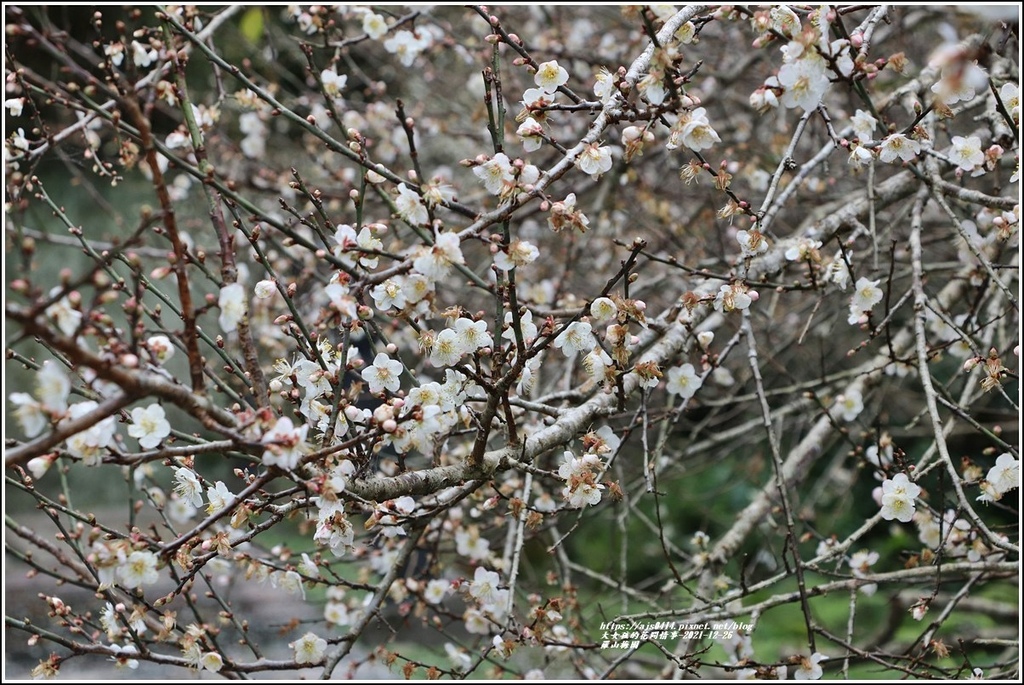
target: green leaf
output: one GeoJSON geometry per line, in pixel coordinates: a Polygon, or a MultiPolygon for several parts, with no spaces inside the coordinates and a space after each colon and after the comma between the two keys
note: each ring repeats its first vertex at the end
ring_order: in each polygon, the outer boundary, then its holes
{"type": "Polygon", "coordinates": [[[254,45],[258,43],[263,33],[264,25],[263,10],[257,6],[246,11],[241,18],[239,27],[242,34],[248,41],[254,45]]]}

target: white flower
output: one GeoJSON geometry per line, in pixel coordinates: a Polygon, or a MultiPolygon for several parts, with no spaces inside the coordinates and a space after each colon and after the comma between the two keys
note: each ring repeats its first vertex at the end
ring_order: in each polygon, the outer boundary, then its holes
{"type": "Polygon", "coordinates": [[[797,243],[788,249],[785,254],[786,259],[790,261],[806,261],[811,259],[815,259],[816,252],[822,245],[821,241],[814,240],[807,238],[800,238],[797,243]]]}
{"type": "Polygon", "coordinates": [[[592,332],[592,325],[588,322],[576,321],[564,328],[554,341],[554,347],[562,350],[563,354],[567,357],[580,352],[590,352],[597,344],[592,332]]]}
{"type": "Polygon", "coordinates": [[[667,149],[677,149],[681,144],[695,151],[699,151],[711,147],[714,143],[721,142],[720,138],[715,130],[710,126],[705,108],[700,107],[680,117],[670,133],[669,141],[666,145],[667,149]]]}
{"type": "Polygon", "coordinates": [[[291,470],[295,468],[309,447],[305,440],[309,428],[308,423],[296,428],[289,417],[279,417],[273,428],[262,436],[261,442],[267,446],[262,456],[263,463],[268,466],[276,465],[285,470],[291,470]]]}
{"type": "Polygon", "coordinates": [[[413,225],[423,225],[429,223],[429,216],[427,208],[422,199],[416,192],[406,187],[404,183],[398,185],[398,196],[395,202],[398,213],[404,220],[413,225]]]}
{"type": "Polygon", "coordinates": [[[855,135],[862,141],[867,141],[872,140],[874,131],[879,122],[869,113],[859,109],[857,109],[854,116],[851,119],[851,124],[854,130],[855,135]]]}
{"type": "Polygon", "coordinates": [[[175,467],[175,491],[182,500],[197,508],[202,506],[203,501],[202,492],[202,486],[200,481],[196,474],[190,469],[181,467],[175,467]]]}
{"type": "MultiPolygon", "coordinates": [[[[446,642],[444,646],[446,654],[452,669],[455,673],[464,673],[472,664],[472,658],[465,650],[446,642]]],[[[484,630],[482,634],[487,634],[489,630],[484,630]]]]}
{"type": "Polygon", "coordinates": [[[464,528],[457,531],[455,535],[456,546],[456,550],[459,555],[464,556],[477,561],[485,560],[489,555],[489,541],[484,537],[480,536],[477,526],[470,526],[468,530],[464,528]]]}
{"type": "MultiPolygon", "coordinates": [[[[58,327],[65,336],[74,336],[81,322],[83,316],[81,312],[73,308],[67,297],[62,298],[45,309],[45,315],[50,319],[56,321],[58,327]]],[[[60,291],[59,287],[51,290],[51,296],[60,291]]]]}
{"type": "Polygon", "coordinates": [[[27,393],[18,392],[10,394],[9,401],[15,405],[14,415],[18,420],[27,438],[33,438],[41,434],[49,423],[49,418],[44,410],[43,405],[27,393]]]}
{"type": "Polygon", "coordinates": [[[829,86],[829,82],[826,71],[826,62],[821,58],[813,54],[783,65],[780,69],[777,78],[779,84],[785,89],[780,99],[781,104],[788,108],[800,107],[806,111],[814,110],[820,102],[823,95],[829,86]]]}
{"type": "Polygon", "coordinates": [[[17,97],[19,98],[12,98],[4,100],[4,106],[12,117],[17,117],[22,115],[25,98],[17,97]]]}
{"type": "Polygon", "coordinates": [[[473,174],[482,181],[490,195],[501,195],[506,184],[511,184],[515,182],[515,177],[512,172],[512,164],[508,157],[505,153],[499,153],[482,164],[473,168],[473,174]]]}
{"type": "Polygon", "coordinates": [[[855,286],[855,291],[851,300],[851,310],[855,309],[860,312],[869,311],[884,298],[884,293],[878,286],[880,279],[872,281],[864,277],[860,277],[855,286]]]}
{"type": "Polygon", "coordinates": [[[160,576],[156,570],[157,558],[155,554],[149,551],[137,550],[128,555],[127,559],[117,568],[117,574],[121,583],[127,587],[133,588],[156,583],[160,576]]]}
{"type": "Polygon", "coordinates": [[[944,105],[951,105],[961,101],[967,102],[973,99],[977,91],[987,89],[988,74],[974,62],[965,63],[960,60],[956,59],[951,63],[943,66],[939,81],[932,85],[931,90],[944,105]]]}
{"type": "Polygon", "coordinates": [[[174,356],[175,349],[169,338],[163,335],[155,335],[146,340],[146,346],[152,354],[157,364],[162,364],[174,356]]]}
{"type": "Polygon", "coordinates": [[[213,652],[207,652],[202,654],[200,660],[200,664],[203,669],[213,672],[218,672],[223,666],[223,659],[220,654],[213,652]]]}
{"type": "Polygon", "coordinates": [[[883,162],[889,163],[894,161],[897,157],[904,162],[908,162],[914,159],[921,151],[921,145],[916,141],[907,137],[901,133],[895,133],[888,136],[882,141],[879,155],[879,159],[883,162]]]}
{"type": "Polygon", "coordinates": [[[400,30],[384,41],[383,46],[387,52],[398,55],[403,66],[410,67],[421,52],[430,46],[431,42],[424,32],[422,36],[406,30],[400,30]]]}
{"type": "Polygon", "coordinates": [[[737,233],[736,238],[740,245],[743,258],[752,257],[767,252],[769,246],[767,240],[760,231],[754,230],[748,231],[740,229],[737,233]]]}
{"type": "Polygon", "coordinates": [[[499,589],[500,577],[498,573],[488,570],[479,565],[476,569],[473,582],[469,586],[470,595],[477,599],[483,605],[492,605],[497,597],[499,589]]]}
{"type": "Polygon", "coordinates": [[[543,132],[543,126],[532,117],[527,117],[517,129],[517,133],[522,139],[525,152],[531,152],[541,148],[544,139],[540,136],[543,132]]]}
{"type": "Polygon", "coordinates": [[[453,232],[444,232],[436,234],[434,246],[423,248],[413,262],[413,266],[418,272],[432,281],[438,280],[446,276],[454,264],[464,264],[465,260],[461,251],[459,236],[453,232]]]}
{"type": "Polygon", "coordinates": [[[132,41],[131,46],[133,54],[133,61],[136,66],[142,68],[147,68],[158,59],[159,54],[156,50],[137,41],[132,41]]]}
{"type": "Polygon", "coordinates": [[[794,679],[801,680],[816,680],[822,677],[823,671],[819,663],[827,659],[827,657],[816,651],[809,659],[802,659],[800,665],[794,670],[794,679]]]}
{"type": "Polygon", "coordinates": [[[385,20],[381,15],[368,11],[364,13],[362,20],[362,28],[369,38],[374,40],[378,40],[384,36],[388,30],[388,26],[385,20]]]}
{"type": "Polygon", "coordinates": [[[615,78],[608,70],[602,67],[595,76],[595,83],[593,91],[603,104],[607,103],[615,94],[616,90],[614,84],[615,78]]]}
{"type": "Polygon", "coordinates": [[[603,322],[611,320],[617,317],[618,311],[617,307],[614,301],[607,297],[599,297],[592,302],[589,309],[591,316],[598,322],[603,322]]]}
{"type": "Polygon", "coordinates": [[[574,488],[568,485],[564,488],[562,493],[569,507],[579,509],[583,508],[587,505],[595,506],[600,502],[603,485],[585,482],[581,482],[574,488]]]}
{"type": "Polygon", "coordinates": [[[979,137],[975,136],[966,137],[960,136],[954,136],[952,139],[952,145],[949,155],[950,160],[957,165],[957,169],[965,171],[971,171],[983,165],[985,161],[985,154],[981,147],[981,141],[979,137]]]}
{"type": "Polygon", "coordinates": [[[731,284],[727,284],[720,286],[719,291],[716,296],[714,303],[715,310],[726,313],[735,310],[744,310],[748,308],[754,300],[746,286],[742,282],[738,282],[731,284]]]}
{"type": "Polygon", "coordinates": [[[902,522],[908,522],[913,519],[915,512],[914,500],[921,492],[920,487],[910,482],[905,473],[898,473],[891,479],[884,480],[881,489],[882,493],[881,502],[881,516],[886,520],[896,519],[902,522]]]}
{"type": "Polygon", "coordinates": [[[165,416],[165,412],[162,406],[156,402],[145,408],[137,407],[131,411],[132,423],[128,428],[128,434],[132,437],[137,438],[141,448],[150,449],[155,447],[166,437],[170,434],[171,427],[165,416]]]}
{"type": "Polygon", "coordinates": [[[872,151],[864,146],[854,143],[850,147],[850,152],[848,158],[848,164],[858,168],[869,165],[874,158],[872,151]]]}
{"type": "Polygon", "coordinates": [[[118,41],[104,46],[104,53],[111,61],[114,65],[119,67],[122,63],[124,58],[124,45],[118,41]]]}
{"type": "Polygon", "coordinates": [[[494,254],[494,263],[500,269],[507,271],[529,264],[536,260],[540,255],[539,249],[534,245],[526,240],[515,239],[510,242],[508,247],[508,251],[500,250],[494,254]]]}
{"type": "Polygon", "coordinates": [[[1004,106],[1015,122],[1019,124],[1019,88],[1016,83],[1008,82],[1001,87],[999,92],[1000,98],[1004,106]]]}
{"type": "Polygon", "coordinates": [[[388,279],[383,282],[376,285],[370,291],[376,307],[381,311],[385,311],[393,307],[400,310],[406,306],[407,300],[399,281],[392,279],[388,279]]]}
{"type": "Polygon", "coordinates": [[[855,420],[864,409],[862,394],[858,390],[854,389],[836,397],[836,405],[843,420],[849,422],[855,420]]]}
{"type": "Polygon", "coordinates": [[[254,288],[254,294],[257,299],[270,299],[277,291],[276,281],[269,279],[258,281],[254,288]]]}
{"type": "Polygon", "coordinates": [[[372,365],[363,371],[362,376],[369,386],[369,392],[375,395],[387,390],[395,393],[400,387],[400,377],[402,370],[402,365],[398,360],[393,360],[385,353],[381,352],[377,354],[372,365]]]}
{"type": "Polygon", "coordinates": [[[451,586],[449,582],[441,579],[430,580],[423,592],[423,597],[425,601],[431,604],[440,604],[449,590],[451,586]]]}
{"type": "Polygon", "coordinates": [[[434,339],[433,347],[431,348],[430,361],[435,367],[439,367],[452,366],[458,363],[465,352],[461,343],[458,333],[452,329],[443,329],[434,339]]]}
{"type": "Polygon", "coordinates": [[[466,353],[472,353],[482,348],[493,345],[493,341],[490,335],[487,331],[487,325],[485,320],[474,321],[465,317],[461,317],[454,323],[454,329],[457,336],[457,341],[461,350],[466,353]]]}
{"type": "Polygon", "coordinates": [[[288,644],[294,651],[295,661],[300,664],[314,664],[318,663],[322,660],[327,648],[327,641],[312,632],[308,632],[298,640],[288,644]]]}
{"type": "Polygon", "coordinates": [[[207,513],[214,513],[225,509],[232,505],[235,498],[233,494],[222,481],[216,481],[214,486],[207,488],[207,498],[208,500],[207,513]]]}
{"type": "Polygon", "coordinates": [[[670,393],[680,395],[683,399],[693,397],[696,392],[702,385],[702,380],[700,376],[696,374],[694,366],[690,363],[686,363],[678,367],[673,367],[668,370],[668,380],[666,386],[666,390],[670,393]]]}
{"type": "Polygon", "coordinates": [[[849,284],[851,276],[850,272],[841,252],[837,252],[835,256],[826,269],[823,280],[826,282],[834,283],[840,290],[845,290],[849,284]]]}
{"type": "Polygon", "coordinates": [[[121,669],[126,667],[133,670],[138,668],[139,664],[138,660],[132,657],[138,654],[138,648],[133,644],[128,643],[124,645],[111,644],[109,648],[112,654],[109,660],[116,663],[116,668],[121,669]]]}
{"type": "Polygon", "coordinates": [[[1020,462],[1009,453],[1003,453],[997,459],[995,464],[989,471],[985,479],[995,494],[999,497],[1011,490],[1019,487],[1020,475],[1020,462]]]}
{"type": "Polygon", "coordinates": [[[558,65],[557,61],[553,60],[540,64],[534,78],[535,84],[546,92],[552,93],[560,86],[564,85],[568,80],[568,72],[562,67],[558,65]]]}
{"type": "Polygon", "coordinates": [[[794,37],[800,32],[801,28],[800,20],[797,14],[791,9],[784,5],[778,5],[771,8],[769,12],[769,18],[771,22],[771,27],[787,37],[794,37]]]}
{"type": "Polygon", "coordinates": [[[221,288],[218,300],[220,313],[218,321],[223,331],[229,334],[237,329],[238,324],[245,315],[247,306],[245,288],[239,283],[233,283],[221,288]]]}
{"type": "Polygon", "coordinates": [[[577,164],[581,171],[595,177],[597,177],[611,169],[612,163],[611,152],[610,148],[599,146],[596,142],[585,146],[583,150],[577,158],[577,164]]]}
{"type": "Polygon", "coordinates": [[[651,105],[657,106],[663,103],[668,92],[664,85],[664,78],[662,74],[654,71],[649,73],[637,83],[637,87],[642,97],[648,101],[651,105]]]}
{"type": "MultiPolygon", "coordinates": [[[[519,316],[520,332],[525,344],[529,345],[536,337],[539,330],[532,320],[532,313],[529,309],[525,309],[519,316]]],[[[515,341],[516,337],[513,325],[514,321],[513,312],[507,310],[504,316],[502,338],[509,341],[515,341]]]]}
{"type": "Polygon", "coordinates": [[[318,522],[313,539],[319,544],[328,546],[334,555],[339,557],[343,555],[348,548],[352,547],[354,539],[354,529],[345,514],[345,507],[344,502],[316,498],[318,509],[318,522]]]}
{"type": "MultiPolygon", "coordinates": [[[[73,435],[66,440],[67,451],[73,456],[80,458],[88,466],[98,465],[101,461],[103,449],[107,447],[113,439],[116,429],[116,417],[109,416],[90,427],[73,435]]],[[[78,403],[69,407],[67,421],[72,421],[86,415],[96,409],[99,405],[95,401],[90,400],[78,403]]]]}

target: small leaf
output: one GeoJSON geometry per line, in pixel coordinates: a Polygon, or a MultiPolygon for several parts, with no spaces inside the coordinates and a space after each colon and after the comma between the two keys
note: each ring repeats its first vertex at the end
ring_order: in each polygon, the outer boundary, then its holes
{"type": "Polygon", "coordinates": [[[246,11],[243,15],[240,21],[239,27],[242,34],[251,44],[257,44],[263,33],[264,25],[263,10],[258,7],[253,7],[246,11]]]}

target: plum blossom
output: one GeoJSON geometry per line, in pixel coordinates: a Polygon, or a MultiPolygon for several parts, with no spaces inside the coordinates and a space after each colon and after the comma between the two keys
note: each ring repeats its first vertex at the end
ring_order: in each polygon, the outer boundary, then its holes
{"type": "Polygon", "coordinates": [[[315,664],[320,662],[323,658],[327,648],[327,641],[312,632],[308,632],[298,639],[288,645],[293,648],[295,661],[300,664],[315,664]]]}
{"type": "Polygon", "coordinates": [[[799,680],[817,680],[821,678],[824,673],[819,663],[829,658],[819,652],[816,652],[808,658],[802,658],[800,664],[794,671],[793,678],[799,680]]]}
{"type": "Polygon", "coordinates": [[[670,393],[679,395],[685,399],[693,397],[697,390],[701,387],[703,382],[701,377],[696,373],[693,365],[688,362],[678,367],[669,368],[666,389],[670,393]]]}
{"type": "Polygon", "coordinates": [[[190,469],[181,467],[174,468],[175,476],[175,491],[182,500],[188,503],[193,507],[198,508],[202,506],[203,500],[201,483],[195,472],[190,469]]]}
{"type": "Polygon", "coordinates": [[[132,41],[131,45],[133,57],[133,61],[136,66],[142,68],[147,68],[158,59],[159,53],[154,49],[137,41],[132,41]]]}
{"type": "MultiPolygon", "coordinates": [[[[67,296],[61,298],[46,308],[45,313],[48,319],[55,321],[58,327],[65,336],[73,336],[76,332],[81,322],[83,317],[82,313],[73,307],[67,296]]],[[[51,298],[60,292],[60,288],[57,287],[51,290],[50,294],[51,298]]]]}
{"type": "Polygon", "coordinates": [[[592,327],[589,322],[575,321],[564,328],[554,341],[554,347],[560,349],[566,357],[570,357],[579,352],[588,352],[596,346],[596,340],[592,333],[592,327]]]}
{"type": "Polygon", "coordinates": [[[602,67],[595,76],[595,84],[593,90],[594,94],[604,104],[608,102],[616,93],[615,82],[615,77],[606,69],[602,67]]]}
{"type": "Polygon", "coordinates": [[[307,423],[295,428],[291,419],[287,417],[280,417],[272,429],[263,435],[261,441],[266,447],[262,457],[263,463],[267,466],[277,466],[285,470],[291,470],[297,467],[302,455],[310,448],[306,442],[306,437],[309,427],[307,423]]]}
{"type": "Polygon", "coordinates": [[[403,368],[401,362],[391,359],[386,353],[382,352],[377,354],[371,366],[363,370],[362,377],[368,384],[370,393],[375,395],[387,390],[394,393],[399,389],[401,381],[400,376],[403,368]]]}
{"type": "Polygon", "coordinates": [[[874,131],[878,124],[877,119],[867,112],[857,109],[854,116],[851,119],[851,126],[853,127],[855,135],[862,141],[867,141],[872,140],[874,131]]]}
{"type": "MultiPolygon", "coordinates": [[[[826,71],[827,63],[813,51],[805,50],[800,57],[783,65],[778,72],[777,81],[784,90],[780,98],[781,104],[788,108],[800,107],[806,111],[814,110],[820,102],[823,95],[830,85],[826,71]]],[[[790,43],[790,47],[798,44],[790,43]]]]}
{"type": "Polygon", "coordinates": [[[971,171],[981,167],[985,161],[985,154],[981,147],[981,139],[976,136],[963,137],[955,135],[952,139],[952,146],[948,155],[950,160],[956,165],[959,171],[971,171]]]}
{"type": "Polygon", "coordinates": [[[438,280],[446,276],[455,264],[465,264],[464,258],[460,246],[460,240],[458,234],[454,232],[440,232],[436,234],[434,245],[429,247],[422,248],[413,262],[414,269],[424,276],[433,281],[438,280]]]}
{"type": "Polygon", "coordinates": [[[865,277],[860,277],[855,285],[855,290],[850,303],[850,314],[849,321],[852,325],[858,323],[862,314],[870,310],[883,299],[884,295],[883,291],[878,286],[881,279],[870,280],[865,277]]]}
{"type": "Polygon", "coordinates": [[[239,283],[232,283],[223,287],[220,291],[218,302],[220,313],[218,320],[222,330],[226,333],[234,332],[245,315],[247,306],[245,288],[239,283]]]}
{"type": "Polygon", "coordinates": [[[714,301],[714,307],[716,311],[727,313],[734,310],[746,310],[756,298],[756,291],[750,291],[742,282],[734,282],[736,283],[721,285],[714,301]]]}
{"type": "Polygon", "coordinates": [[[562,201],[552,203],[547,225],[556,233],[566,228],[573,228],[584,234],[589,226],[589,220],[581,210],[576,209],[576,193],[571,193],[562,201]]]}
{"type": "Polygon", "coordinates": [[[911,162],[921,151],[921,144],[901,133],[894,133],[882,140],[878,158],[883,162],[890,163],[894,161],[898,158],[904,162],[911,162]]]}
{"type": "Polygon", "coordinates": [[[430,47],[433,41],[426,31],[419,30],[415,33],[407,30],[400,30],[384,41],[383,46],[388,53],[397,55],[403,66],[410,67],[422,51],[430,47]]]}
{"type": "Polygon", "coordinates": [[[517,133],[522,139],[525,152],[528,152],[539,150],[543,143],[543,126],[532,117],[527,117],[517,129],[517,133]]]}
{"type": "Polygon", "coordinates": [[[364,11],[362,19],[362,28],[369,38],[374,40],[378,40],[386,34],[389,28],[384,17],[371,11],[364,11]]]}
{"type": "Polygon", "coordinates": [[[854,421],[864,409],[862,393],[856,389],[851,389],[846,392],[836,397],[835,405],[842,419],[847,422],[854,421]]]}
{"type": "Polygon", "coordinates": [[[671,130],[666,148],[670,150],[683,146],[698,152],[711,146],[721,140],[716,131],[712,128],[708,119],[706,109],[701,106],[690,112],[682,114],[671,130]]]}
{"type": "Polygon", "coordinates": [[[1009,453],[1002,453],[996,460],[995,464],[988,472],[982,484],[983,494],[977,498],[981,501],[995,501],[1001,499],[1004,494],[1019,487],[1020,477],[1020,462],[1009,453]]]}
{"type": "Polygon", "coordinates": [[[743,257],[746,258],[755,256],[767,252],[769,245],[767,240],[760,231],[754,230],[748,231],[740,229],[737,233],[736,238],[740,245],[743,257]]]}
{"type": "Polygon", "coordinates": [[[404,220],[413,225],[424,225],[429,223],[429,216],[427,208],[422,199],[416,192],[408,188],[404,183],[400,183],[398,187],[398,196],[395,202],[398,213],[404,220]]]}
{"type": "Polygon", "coordinates": [[[513,239],[510,243],[507,251],[500,250],[494,254],[494,262],[497,267],[502,270],[507,271],[520,267],[525,266],[535,261],[540,255],[539,249],[532,243],[528,241],[517,239],[513,239]]]}
{"type": "Polygon", "coordinates": [[[1019,88],[1017,84],[1012,82],[1007,82],[1000,88],[999,95],[1001,101],[1015,123],[1019,123],[1019,88]]]}
{"type": "Polygon", "coordinates": [[[213,513],[224,510],[233,504],[235,498],[233,494],[222,481],[216,481],[215,485],[207,488],[207,498],[208,502],[207,509],[207,513],[213,513]]]}
{"type": "Polygon", "coordinates": [[[156,583],[160,576],[156,570],[157,562],[157,556],[150,551],[138,550],[130,553],[125,560],[117,569],[117,575],[120,582],[127,587],[133,588],[156,583]]]}
{"type": "Polygon", "coordinates": [[[592,302],[589,308],[590,313],[596,322],[603,322],[613,320],[618,314],[618,307],[612,299],[607,297],[599,297],[592,302]]]}
{"type": "Polygon", "coordinates": [[[165,412],[162,406],[156,402],[145,408],[137,407],[131,411],[132,423],[128,428],[128,434],[132,437],[137,438],[141,448],[146,449],[151,449],[155,447],[170,434],[171,428],[165,417],[165,412]]]}
{"type": "Polygon", "coordinates": [[[485,189],[493,195],[501,195],[506,185],[514,184],[515,180],[514,173],[510,160],[506,154],[498,152],[486,162],[473,168],[473,172],[484,184],[485,189]]]}
{"type": "MultiPolygon", "coordinates": [[[[116,428],[116,417],[108,416],[90,427],[71,436],[66,441],[66,447],[69,454],[83,460],[84,465],[93,466],[100,464],[102,452],[113,440],[116,428]]],[[[76,420],[97,409],[99,405],[94,401],[88,400],[69,406],[67,422],[76,420]]]]}
{"type": "Polygon", "coordinates": [[[478,566],[475,571],[473,580],[469,587],[470,595],[479,601],[484,606],[496,604],[495,600],[499,598],[500,591],[498,587],[500,581],[500,577],[498,573],[486,569],[482,566],[478,566]]]}
{"type": "Polygon", "coordinates": [[[884,480],[881,489],[882,493],[881,502],[881,515],[884,520],[891,520],[896,519],[902,522],[908,522],[913,519],[915,512],[914,499],[921,494],[921,488],[910,481],[905,473],[898,473],[891,479],[884,480]]]}
{"type": "Polygon", "coordinates": [[[559,66],[556,60],[554,60],[538,64],[538,69],[534,77],[535,84],[546,92],[551,93],[555,92],[557,88],[563,85],[568,81],[569,75],[565,68],[559,66]]]}
{"type": "Polygon", "coordinates": [[[606,146],[600,146],[597,142],[586,145],[576,160],[581,171],[594,177],[598,177],[611,169],[612,164],[611,149],[606,146]]]}

